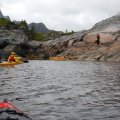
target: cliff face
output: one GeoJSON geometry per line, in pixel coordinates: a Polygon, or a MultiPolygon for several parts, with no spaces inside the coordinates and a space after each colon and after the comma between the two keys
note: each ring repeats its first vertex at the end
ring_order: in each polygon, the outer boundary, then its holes
{"type": "Polygon", "coordinates": [[[64,36],[60,38],[43,43],[38,49],[37,54],[41,53],[45,54],[41,56],[47,57],[56,56],[63,56],[67,58],[65,59],[72,60],[70,59],[79,60],[84,60],[103,61],[120,61],[120,52],[119,54],[120,48],[120,15],[117,15],[102,21],[96,24],[95,25],[93,28],[87,31],[82,31],[68,36],[64,36]],[[100,35],[100,45],[98,45],[94,42],[96,42],[96,34],[99,33],[100,35]]]}
{"type": "Polygon", "coordinates": [[[0,18],[4,18],[10,20],[10,17],[8,16],[4,16],[1,11],[0,9],[0,18]]]}
{"type": "Polygon", "coordinates": [[[24,55],[26,51],[25,50],[23,47],[24,45],[28,43],[28,39],[27,37],[22,31],[18,30],[0,30],[0,48],[3,52],[4,50],[4,55],[6,60],[7,58],[10,53],[10,52],[14,51],[18,53],[19,54],[24,55]]]}
{"type": "Polygon", "coordinates": [[[88,30],[91,32],[115,32],[119,30],[120,30],[120,14],[116,15],[112,17],[102,21],[95,24],[92,29],[88,30]]]}
{"type": "Polygon", "coordinates": [[[64,55],[68,56],[68,59],[86,60],[104,61],[120,61],[120,52],[119,54],[120,48],[120,15],[117,15],[102,21],[96,24],[95,25],[92,29],[89,30],[84,34],[83,41],[76,42],[69,48],[63,53],[60,55],[64,55]],[[100,45],[98,45],[95,43],[97,38],[96,37],[97,33],[101,34],[100,35],[100,45]]]}
{"type": "Polygon", "coordinates": [[[29,29],[35,28],[33,29],[37,32],[49,32],[50,30],[42,23],[30,23],[29,25],[28,23],[29,29]]]}
{"type": "Polygon", "coordinates": [[[2,13],[0,9],[0,18],[4,18],[3,14],[2,13]]]}
{"type": "Polygon", "coordinates": [[[1,44],[5,42],[9,44],[14,44],[18,45],[24,43],[22,44],[26,44],[28,41],[27,35],[26,37],[25,35],[22,31],[18,30],[0,30],[0,42],[1,44]]]}

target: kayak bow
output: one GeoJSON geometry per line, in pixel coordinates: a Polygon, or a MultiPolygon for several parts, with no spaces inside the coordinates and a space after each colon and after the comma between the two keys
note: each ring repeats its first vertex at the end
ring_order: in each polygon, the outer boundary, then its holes
{"type": "Polygon", "coordinates": [[[28,117],[25,113],[16,107],[10,102],[5,100],[4,102],[0,102],[0,120],[32,120],[32,119],[28,117]]]}

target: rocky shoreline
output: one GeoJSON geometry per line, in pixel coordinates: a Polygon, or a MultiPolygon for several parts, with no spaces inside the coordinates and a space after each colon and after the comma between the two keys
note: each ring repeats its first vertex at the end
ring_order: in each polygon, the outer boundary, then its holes
{"type": "Polygon", "coordinates": [[[85,31],[81,31],[67,36],[63,36],[59,38],[52,40],[40,42],[34,40],[30,41],[28,39],[26,35],[22,31],[18,30],[0,30],[0,49],[5,52],[9,53],[12,51],[14,51],[21,55],[25,56],[29,59],[48,59],[51,57],[60,56],[65,57],[66,60],[74,60],[93,61],[120,61],[120,15],[117,15],[100,22],[95,25],[92,29],[85,31]],[[96,38],[96,34],[99,33],[101,38],[100,39],[100,45],[95,44],[96,38]]]}

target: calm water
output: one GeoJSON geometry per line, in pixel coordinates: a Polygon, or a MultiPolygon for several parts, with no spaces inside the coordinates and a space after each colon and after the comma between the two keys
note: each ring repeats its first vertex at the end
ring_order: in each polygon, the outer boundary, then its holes
{"type": "Polygon", "coordinates": [[[18,65],[12,68],[0,68],[0,100],[7,98],[13,102],[17,107],[23,110],[28,114],[35,120],[120,120],[120,63],[116,62],[117,63],[109,62],[91,62],[69,61],[30,61],[29,63],[18,65]]]}

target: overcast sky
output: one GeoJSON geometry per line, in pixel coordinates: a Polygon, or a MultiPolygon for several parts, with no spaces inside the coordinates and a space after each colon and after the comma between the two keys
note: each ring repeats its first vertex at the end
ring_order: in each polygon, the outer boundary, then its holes
{"type": "Polygon", "coordinates": [[[69,31],[79,31],[85,29],[90,29],[96,22],[100,21],[117,14],[120,13],[120,0],[0,0],[0,8],[3,14],[3,15],[10,16],[11,20],[18,20],[18,21],[22,20],[26,20],[28,24],[29,23],[34,22],[38,23],[40,22],[44,23],[47,27],[47,28],[56,30],[61,31],[66,31],[66,29],[69,31]]]}

